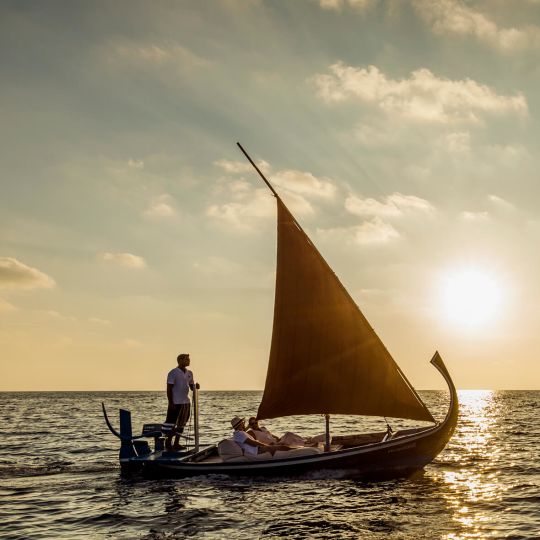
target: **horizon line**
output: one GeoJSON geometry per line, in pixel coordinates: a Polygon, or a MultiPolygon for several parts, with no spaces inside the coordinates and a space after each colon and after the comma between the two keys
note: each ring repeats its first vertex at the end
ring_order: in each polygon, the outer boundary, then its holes
{"type": "MultiPolygon", "coordinates": [[[[59,392],[73,393],[90,392],[95,393],[104,392],[161,392],[166,393],[166,389],[139,389],[131,390],[105,389],[93,390],[89,389],[71,390],[64,390],[0,390],[0,393],[61,393],[59,392]]],[[[540,388],[457,388],[457,391],[528,391],[526,392],[540,391],[540,388]]],[[[261,392],[265,389],[200,389],[199,392],[261,392]]],[[[446,391],[446,389],[418,389],[418,391],[446,391]]]]}

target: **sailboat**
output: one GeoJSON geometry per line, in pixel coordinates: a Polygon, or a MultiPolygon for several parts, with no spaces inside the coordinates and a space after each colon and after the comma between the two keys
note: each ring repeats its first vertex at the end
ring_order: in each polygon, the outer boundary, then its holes
{"type": "Polygon", "coordinates": [[[443,450],[455,430],[459,408],[456,388],[439,353],[435,352],[431,362],[446,381],[450,395],[449,407],[444,420],[437,422],[345,288],[294,217],[272,185],[241,145],[236,143],[275,197],[277,205],[277,259],[273,331],[265,386],[257,417],[261,420],[296,415],[324,415],[326,419],[325,439],[316,447],[259,455],[256,460],[237,455],[234,460],[220,452],[220,444],[199,447],[198,393],[195,389],[193,397],[195,444],[189,451],[173,453],[164,451],[161,424],[145,424],[141,436],[133,436],[129,411],[120,409],[120,433],[113,428],[103,404],[103,411],[108,428],[121,440],[120,463],[123,474],[142,473],[148,476],[180,477],[209,474],[290,476],[318,471],[339,471],[341,476],[371,478],[404,476],[423,468],[443,450]],[[428,422],[430,425],[395,431],[390,430],[331,437],[329,425],[330,414],[388,417],[428,422]],[[145,438],[154,438],[153,451],[145,438]]]}

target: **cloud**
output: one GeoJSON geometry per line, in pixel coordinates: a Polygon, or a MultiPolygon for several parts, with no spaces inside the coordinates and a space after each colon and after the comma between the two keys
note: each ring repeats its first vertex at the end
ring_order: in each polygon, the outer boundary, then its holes
{"type": "Polygon", "coordinates": [[[105,261],[111,262],[118,265],[130,268],[145,268],[146,264],[145,259],[141,257],[130,253],[119,253],[106,252],[99,254],[100,258],[105,261]]]}
{"type": "Polygon", "coordinates": [[[470,79],[460,80],[452,80],[438,77],[429,70],[422,68],[412,72],[409,78],[397,80],[389,78],[376,67],[358,68],[339,62],[330,66],[330,74],[318,74],[311,78],[319,97],[328,104],[339,103],[352,100],[375,105],[385,112],[398,115],[411,120],[429,123],[478,123],[483,115],[497,115],[512,114],[525,117],[528,113],[526,98],[520,93],[512,96],[499,95],[493,89],[470,79]]]}
{"type": "Polygon", "coordinates": [[[250,230],[260,219],[267,219],[275,215],[275,203],[267,188],[261,188],[259,189],[253,189],[243,192],[241,200],[229,202],[221,205],[215,204],[208,206],[205,213],[210,218],[221,221],[239,230],[250,230]]]}
{"type": "Polygon", "coordinates": [[[165,43],[159,44],[151,43],[143,44],[132,42],[115,43],[108,49],[108,62],[125,67],[137,67],[139,68],[148,67],[152,68],[161,67],[168,69],[192,69],[204,67],[210,65],[209,60],[197,55],[188,49],[176,43],[165,43]]]}
{"type": "Polygon", "coordinates": [[[397,192],[384,198],[381,202],[371,198],[362,198],[351,195],[345,201],[345,208],[349,213],[360,216],[393,217],[398,217],[408,213],[417,212],[431,214],[436,210],[429,201],[412,195],[405,195],[397,192]]]}
{"type": "Polygon", "coordinates": [[[0,257],[0,288],[19,289],[51,288],[55,286],[55,282],[51,277],[36,269],[26,265],[14,258],[8,257],[0,257]]]}
{"type": "MultiPolygon", "coordinates": [[[[205,214],[212,219],[219,220],[235,229],[247,231],[253,229],[263,219],[275,218],[275,203],[268,188],[254,188],[252,182],[247,182],[243,178],[230,181],[221,182],[215,191],[222,197],[225,191],[233,200],[223,204],[212,204],[207,207],[205,214]]],[[[272,174],[269,180],[278,190],[280,195],[288,207],[295,215],[302,216],[314,214],[314,208],[306,197],[315,197],[325,199],[333,198],[337,190],[332,180],[324,177],[318,178],[309,172],[294,170],[282,170],[272,174]]],[[[237,174],[253,168],[249,165],[246,169],[246,164],[242,162],[233,162],[226,160],[219,160],[214,163],[231,174],[237,174]]],[[[268,175],[271,167],[265,162],[258,162],[268,175]]]]}
{"type": "Polygon", "coordinates": [[[293,170],[281,170],[272,176],[272,181],[275,185],[296,193],[304,195],[310,195],[325,198],[333,198],[336,192],[336,187],[329,178],[318,178],[308,172],[293,170]]]}
{"type": "Polygon", "coordinates": [[[88,317],[88,322],[95,324],[102,325],[107,325],[111,324],[111,321],[108,320],[95,317],[90,317],[89,319],[88,317]]]}
{"type": "Polygon", "coordinates": [[[489,194],[491,195],[488,195],[488,201],[494,205],[498,208],[506,211],[513,210],[515,210],[515,206],[513,204],[498,196],[493,194],[489,194]]]}
{"type": "Polygon", "coordinates": [[[36,314],[37,313],[44,315],[53,319],[59,320],[72,321],[77,321],[76,317],[72,316],[64,315],[55,310],[36,310],[36,314]]]}
{"type": "Polygon", "coordinates": [[[471,148],[471,137],[469,132],[453,132],[446,135],[442,141],[445,149],[447,152],[455,154],[461,154],[469,152],[471,148]]]}
{"type": "Polygon", "coordinates": [[[359,11],[362,11],[371,7],[378,1],[376,0],[319,0],[320,7],[327,10],[331,10],[340,11],[347,4],[352,8],[359,11]]]}
{"type": "Polygon", "coordinates": [[[147,209],[143,213],[144,216],[150,218],[166,218],[174,216],[176,212],[172,205],[173,200],[171,196],[167,194],[163,194],[152,199],[147,209]]]}
{"type": "Polygon", "coordinates": [[[1,298],[0,299],[0,312],[3,312],[16,311],[17,309],[14,305],[5,300],[1,298]]]}
{"type": "Polygon", "coordinates": [[[416,11],[435,34],[457,34],[475,36],[478,40],[499,48],[504,51],[513,51],[528,48],[536,48],[540,46],[540,28],[531,25],[521,29],[515,28],[501,28],[487,16],[473,9],[459,0],[415,0],[413,4],[416,11]]]}
{"type": "MultiPolygon", "coordinates": [[[[309,172],[289,169],[285,169],[272,174],[269,180],[273,185],[301,195],[311,195],[324,198],[332,198],[336,192],[336,188],[331,179],[323,177],[318,178],[309,172]]],[[[235,174],[253,171],[252,165],[241,161],[231,161],[223,159],[213,163],[229,173],[235,174]]],[[[269,175],[271,171],[270,165],[265,161],[260,161],[256,164],[265,175],[269,175]]],[[[229,184],[235,186],[238,191],[246,191],[248,184],[243,180],[229,184]]]]}
{"type": "Polygon", "coordinates": [[[467,222],[486,222],[490,220],[490,217],[487,211],[480,211],[476,212],[468,211],[464,211],[460,213],[460,219],[467,222]]]}
{"type": "Polygon", "coordinates": [[[130,158],[127,163],[128,167],[135,169],[143,169],[144,167],[144,162],[141,160],[132,159],[130,158]]]}
{"type": "Polygon", "coordinates": [[[385,222],[378,217],[376,217],[371,220],[365,221],[359,225],[343,228],[317,229],[317,235],[325,240],[337,241],[341,243],[356,244],[360,245],[381,244],[387,243],[400,237],[398,231],[391,225],[385,222]]]}
{"type": "MultiPolygon", "coordinates": [[[[252,172],[256,174],[256,172],[251,163],[244,161],[234,161],[223,159],[214,162],[214,164],[224,170],[225,172],[235,174],[248,172],[252,172]]],[[[265,160],[260,160],[255,162],[258,168],[265,174],[270,171],[270,165],[265,160]]]]}

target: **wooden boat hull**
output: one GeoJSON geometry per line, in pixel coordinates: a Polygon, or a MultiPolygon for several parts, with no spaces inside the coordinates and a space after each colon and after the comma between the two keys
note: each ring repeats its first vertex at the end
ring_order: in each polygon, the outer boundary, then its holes
{"type": "Polygon", "coordinates": [[[215,447],[209,447],[196,454],[174,455],[158,452],[136,457],[121,459],[122,470],[124,474],[140,473],[148,477],[158,477],[177,478],[201,475],[262,476],[287,477],[292,476],[330,473],[339,477],[384,478],[406,476],[422,468],[433,460],[446,445],[456,427],[458,415],[458,403],[456,389],[440,357],[437,353],[431,362],[440,372],[446,380],[450,391],[450,405],[445,420],[435,426],[398,433],[391,440],[307,456],[278,459],[259,460],[250,462],[204,461],[204,457],[215,451],[215,447]]]}
{"type": "Polygon", "coordinates": [[[401,437],[395,440],[351,449],[340,450],[312,456],[283,459],[270,459],[266,461],[231,463],[204,463],[190,462],[190,458],[171,458],[159,456],[141,461],[143,475],[153,477],[183,477],[200,475],[221,474],[232,476],[269,476],[285,477],[309,474],[315,472],[334,471],[341,477],[381,478],[401,476],[406,476],[430,463],[441,450],[441,433],[438,426],[411,436],[401,437]]]}

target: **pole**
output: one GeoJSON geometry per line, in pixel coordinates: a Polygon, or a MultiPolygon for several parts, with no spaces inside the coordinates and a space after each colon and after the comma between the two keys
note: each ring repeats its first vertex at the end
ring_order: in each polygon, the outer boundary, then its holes
{"type": "Polygon", "coordinates": [[[197,384],[194,384],[193,391],[193,399],[194,421],[194,436],[195,452],[199,452],[199,410],[198,391],[197,384]]]}
{"type": "Polygon", "coordinates": [[[245,156],[256,170],[260,176],[272,192],[273,194],[276,198],[280,198],[276,191],[251,158],[239,142],[237,142],[237,144],[240,149],[245,156]]]}
{"type": "Polygon", "coordinates": [[[331,445],[330,430],[330,416],[329,414],[325,414],[325,452],[329,452],[330,450],[331,445]]]}

